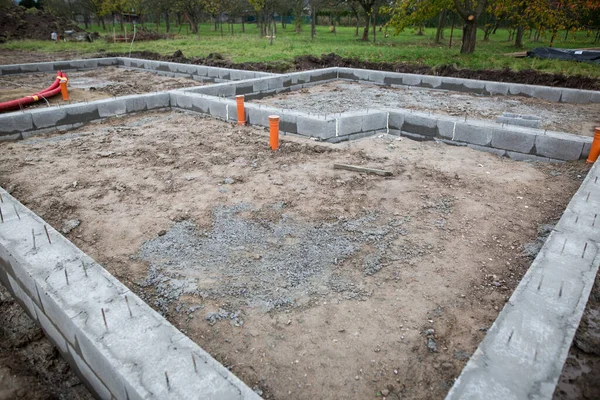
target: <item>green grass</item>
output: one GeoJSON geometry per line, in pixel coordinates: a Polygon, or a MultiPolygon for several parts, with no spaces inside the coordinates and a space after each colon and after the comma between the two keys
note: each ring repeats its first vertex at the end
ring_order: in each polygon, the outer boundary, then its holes
{"type": "MultiPolygon", "coordinates": [[[[185,28],[172,39],[134,43],[132,51],[150,51],[169,55],[180,49],[186,57],[205,57],[211,53],[219,53],[234,62],[290,62],[295,56],[311,54],[317,56],[333,52],[344,57],[357,57],[363,60],[412,63],[430,66],[453,65],[459,68],[482,69],[496,69],[509,68],[513,70],[536,69],[541,71],[571,75],[579,74],[600,79],[600,66],[593,64],[562,61],[511,57],[504,54],[518,51],[511,42],[507,41],[508,31],[500,30],[487,42],[483,42],[483,32],[479,31],[480,36],[475,53],[471,55],[459,54],[461,30],[455,29],[452,49],[448,48],[449,29],[445,29],[445,38],[442,46],[433,43],[434,29],[427,29],[422,37],[408,31],[385,38],[383,32],[378,32],[377,43],[358,41],[354,34],[354,28],[339,27],[336,35],[330,33],[328,27],[317,26],[317,36],[311,41],[309,26],[303,26],[303,32],[297,35],[291,25],[284,30],[279,26],[273,45],[269,45],[269,39],[259,37],[256,25],[247,24],[245,33],[241,33],[241,25],[235,25],[235,35],[228,34],[226,26],[223,38],[219,31],[215,32],[212,24],[202,24],[199,35],[186,34],[185,28]]],[[[87,54],[103,52],[129,52],[130,43],[108,43],[102,39],[92,43],[53,43],[49,41],[10,41],[0,46],[4,49],[14,49],[49,53],[65,51],[87,54]]],[[[578,32],[575,38],[571,33],[565,42],[564,33],[556,40],[555,47],[568,48],[600,47],[593,43],[593,35],[587,37],[587,32],[578,32]]],[[[528,41],[526,33],[524,50],[548,45],[548,39],[535,43],[528,41]]],[[[112,25],[107,33],[96,25],[89,29],[112,37],[112,25]]],[[[151,29],[157,26],[146,24],[151,29]]],[[[164,24],[159,31],[164,32],[164,24]]]]}

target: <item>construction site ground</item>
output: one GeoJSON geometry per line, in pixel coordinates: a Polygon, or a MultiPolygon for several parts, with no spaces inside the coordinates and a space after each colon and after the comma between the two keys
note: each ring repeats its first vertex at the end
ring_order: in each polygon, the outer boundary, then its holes
{"type": "Polygon", "coordinates": [[[518,162],[469,149],[430,142],[417,142],[384,134],[335,146],[284,136],[280,150],[271,152],[264,129],[236,126],[197,115],[175,112],[154,112],[102,121],[62,134],[0,144],[0,185],[79,246],[266,399],[346,398],[443,398],[522,277],[553,223],[557,221],[587,172],[585,163],[546,164],[518,162]],[[389,170],[394,176],[386,177],[333,169],[334,162],[389,170]]]}
{"type": "Polygon", "coordinates": [[[510,113],[537,117],[542,120],[538,128],[593,137],[594,128],[600,125],[600,104],[576,104],[554,103],[540,99],[515,96],[487,96],[461,92],[427,89],[415,87],[407,88],[392,88],[373,85],[337,81],[300,90],[264,98],[255,102],[279,108],[296,110],[320,115],[362,110],[366,108],[400,108],[436,114],[464,117],[468,120],[483,120],[494,121],[504,113],[510,113]]]}
{"type": "MultiPolygon", "coordinates": [[[[168,77],[149,72],[124,68],[107,67],[79,72],[67,72],[70,101],[63,101],[60,94],[43,101],[27,106],[27,108],[38,107],[44,107],[99,100],[112,97],[156,92],[188,87],[205,85],[204,83],[192,79],[168,77]]],[[[0,77],[0,102],[13,100],[39,92],[52,84],[56,77],[56,73],[35,73],[31,74],[10,75],[0,77]]]]}

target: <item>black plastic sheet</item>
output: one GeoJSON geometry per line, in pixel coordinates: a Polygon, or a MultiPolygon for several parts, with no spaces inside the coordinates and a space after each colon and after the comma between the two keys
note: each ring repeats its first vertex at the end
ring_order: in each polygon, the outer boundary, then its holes
{"type": "Polygon", "coordinates": [[[528,57],[534,57],[546,59],[553,59],[584,62],[590,62],[600,64],[600,51],[582,50],[561,49],[555,48],[544,48],[540,47],[532,50],[527,53],[528,57]]]}

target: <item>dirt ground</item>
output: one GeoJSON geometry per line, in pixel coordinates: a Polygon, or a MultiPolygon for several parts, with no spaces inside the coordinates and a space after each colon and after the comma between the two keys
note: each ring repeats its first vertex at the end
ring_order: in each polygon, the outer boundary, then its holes
{"type": "Polygon", "coordinates": [[[335,398],[443,398],[530,264],[531,245],[559,217],[587,171],[583,162],[550,165],[517,162],[464,148],[381,135],[335,146],[286,137],[279,151],[271,152],[263,129],[236,126],[195,115],[165,112],[112,119],[57,136],[37,137],[20,142],[0,144],[0,184],[54,226],[168,318],[175,325],[266,398],[283,399],[335,398]],[[332,169],[333,162],[387,169],[395,174],[388,178],[332,169]]]}
{"type": "Polygon", "coordinates": [[[465,117],[469,119],[494,121],[505,112],[541,117],[542,121],[540,129],[545,129],[593,137],[594,128],[600,125],[600,104],[570,104],[554,103],[538,99],[513,96],[485,96],[459,92],[416,88],[405,89],[383,88],[379,86],[338,81],[297,91],[275,95],[256,101],[257,103],[266,104],[280,108],[291,109],[323,115],[326,110],[328,114],[382,107],[410,109],[438,114],[465,117]]]}
{"type": "Polygon", "coordinates": [[[6,290],[0,284],[0,400],[26,399],[31,400],[48,400],[52,399],[71,400],[92,400],[93,398],[52,344],[45,337],[41,329],[30,319],[19,305],[14,301],[6,290]]]}
{"type": "MultiPolygon", "coordinates": [[[[42,101],[27,107],[43,107],[98,100],[112,97],[172,90],[185,87],[202,86],[203,83],[192,79],[167,77],[148,72],[124,68],[106,67],[88,71],[67,73],[70,101],[64,102],[60,94],[48,99],[48,103],[42,101]]],[[[0,77],[0,102],[12,100],[31,95],[44,89],[51,85],[56,77],[56,73],[37,73],[33,74],[5,76],[0,77]]]]}

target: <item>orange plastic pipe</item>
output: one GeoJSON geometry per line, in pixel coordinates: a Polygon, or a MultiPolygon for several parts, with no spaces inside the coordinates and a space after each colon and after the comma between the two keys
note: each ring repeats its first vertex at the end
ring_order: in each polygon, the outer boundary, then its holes
{"type": "Polygon", "coordinates": [[[67,85],[68,80],[66,77],[60,79],[60,85],[62,97],[63,101],[68,101],[69,99],[69,95],[67,85]]]}
{"type": "Polygon", "coordinates": [[[600,127],[596,127],[595,130],[594,137],[590,151],[587,161],[587,163],[594,163],[598,158],[600,154],[600,127]]]}
{"type": "Polygon", "coordinates": [[[236,98],[237,105],[238,121],[238,126],[242,126],[246,125],[245,114],[244,102],[245,96],[243,95],[237,95],[236,98]]]}
{"type": "Polygon", "coordinates": [[[269,116],[270,132],[270,145],[272,150],[277,150],[279,147],[279,127],[280,117],[278,116],[269,116]]]}

